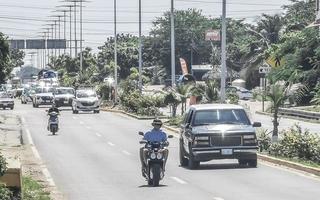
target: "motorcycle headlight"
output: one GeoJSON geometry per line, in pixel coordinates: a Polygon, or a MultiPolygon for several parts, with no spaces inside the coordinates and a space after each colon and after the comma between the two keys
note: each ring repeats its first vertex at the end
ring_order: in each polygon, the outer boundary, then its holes
{"type": "Polygon", "coordinates": [[[151,160],[152,159],[155,159],[157,156],[153,151],[150,155],[151,160]]]}
{"type": "Polygon", "coordinates": [[[163,154],[162,153],[158,153],[157,155],[157,159],[159,159],[159,160],[163,158],[163,154]]]}

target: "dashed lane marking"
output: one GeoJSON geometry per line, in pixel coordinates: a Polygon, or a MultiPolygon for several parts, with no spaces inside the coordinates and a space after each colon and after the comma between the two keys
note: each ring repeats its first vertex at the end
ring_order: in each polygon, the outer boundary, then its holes
{"type": "Polygon", "coordinates": [[[86,126],[87,129],[91,129],[91,127],[90,126],[86,126]]]}
{"type": "Polygon", "coordinates": [[[223,198],[219,197],[215,197],[212,199],[217,200],[225,200],[223,198]]]}
{"type": "Polygon", "coordinates": [[[186,184],[188,183],[183,180],[177,177],[169,177],[172,179],[181,184],[186,184]]]}
{"type": "Polygon", "coordinates": [[[123,150],[122,153],[124,153],[126,155],[130,156],[132,154],[127,151],[123,150]]]}
{"type": "Polygon", "coordinates": [[[85,123],[82,121],[78,122],[83,125],[85,123]]]}
{"type": "Polygon", "coordinates": [[[114,146],[116,145],[111,142],[108,142],[108,145],[113,146],[114,146]]]}
{"type": "Polygon", "coordinates": [[[102,135],[98,133],[95,134],[99,137],[102,137],[102,135]]]}

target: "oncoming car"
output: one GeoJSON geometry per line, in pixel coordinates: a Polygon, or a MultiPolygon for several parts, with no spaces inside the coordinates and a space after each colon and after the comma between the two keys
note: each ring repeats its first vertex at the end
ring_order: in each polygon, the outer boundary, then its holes
{"type": "Polygon", "coordinates": [[[85,89],[83,90],[77,90],[75,96],[75,97],[72,102],[72,110],[74,114],[75,114],[79,113],[79,111],[84,111],[88,112],[92,111],[95,113],[99,113],[100,111],[100,101],[96,92],[92,90],[85,89]]]}
{"type": "Polygon", "coordinates": [[[181,166],[188,166],[190,169],[197,168],[201,162],[209,161],[215,159],[237,159],[240,165],[248,165],[251,167],[257,167],[257,151],[258,147],[255,128],[261,126],[260,122],[251,123],[243,107],[237,105],[225,104],[207,104],[205,105],[195,105],[190,107],[183,120],[180,135],[180,148],[179,146],[180,162],[181,166]]]}
{"type": "Polygon", "coordinates": [[[8,93],[4,92],[0,92],[0,108],[4,109],[9,108],[12,110],[14,109],[14,101],[10,95],[8,93]]]}
{"type": "Polygon", "coordinates": [[[72,102],[74,97],[75,97],[75,90],[73,88],[69,87],[59,87],[55,89],[54,96],[54,100],[55,104],[57,107],[64,106],[72,106],[72,102]]]}
{"type": "Polygon", "coordinates": [[[35,88],[35,94],[34,94],[32,99],[33,103],[33,107],[39,107],[39,105],[51,105],[53,102],[53,94],[55,90],[53,87],[37,87],[39,88],[35,88]]]}

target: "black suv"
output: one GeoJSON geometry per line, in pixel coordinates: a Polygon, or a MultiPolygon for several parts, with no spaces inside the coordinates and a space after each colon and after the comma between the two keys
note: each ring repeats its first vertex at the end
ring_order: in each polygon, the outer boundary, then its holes
{"type": "Polygon", "coordinates": [[[201,162],[209,161],[215,159],[238,159],[240,165],[248,165],[251,167],[257,167],[257,150],[258,148],[256,135],[254,127],[261,127],[261,123],[257,122],[251,124],[251,123],[243,107],[237,105],[225,104],[204,104],[191,106],[185,116],[181,126],[180,139],[180,146],[179,150],[181,166],[188,166],[190,169],[197,168],[201,162]]]}

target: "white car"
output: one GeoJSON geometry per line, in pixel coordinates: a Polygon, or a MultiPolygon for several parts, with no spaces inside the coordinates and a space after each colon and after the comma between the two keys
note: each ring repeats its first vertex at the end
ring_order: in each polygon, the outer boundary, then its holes
{"type": "Polygon", "coordinates": [[[227,89],[227,93],[228,91],[232,91],[236,92],[236,93],[239,97],[239,99],[246,100],[252,99],[253,97],[253,96],[252,92],[242,87],[236,86],[228,86],[227,89]]]}
{"type": "Polygon", "coordinates": [[[95,91],[86,89],[82,89],[84,90],[77,90],[75,96],[75,97],[72,102],[72,110],[74,114],[80,113],[78,112],[80,111],[88,111],[86,112],[92,111],[95,113],[99,113],[100,111],[100,101],[95,91]]]}
{"type": "Polygon", "coordinates": [[[14,100],[10,97],[8,93],[4,92],[1,92],[0,95],[0,108],[4,109],[9,108],[12,110],[14,109],[14,100]]]}
{"type": "Polygon", "coordinates": [[[54,99],[53,94],[55,90],[53,87],[39,87],[35,89],[35,93],[32,98],[33,103],[33,107],[39,107],[39,105],[52,105],[54,99]]]}

